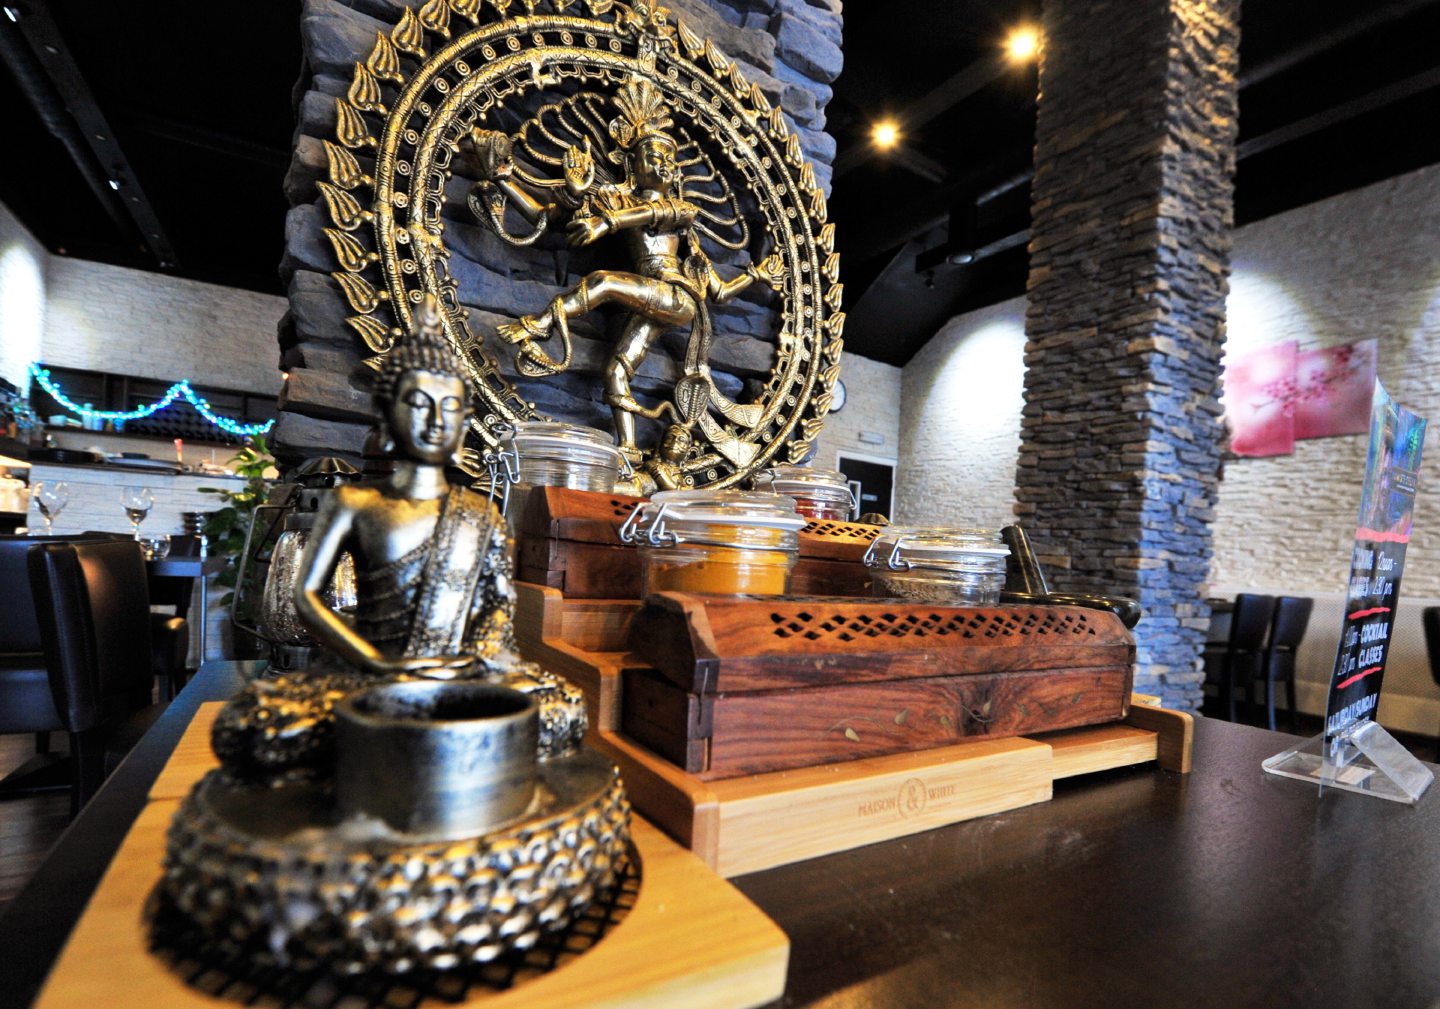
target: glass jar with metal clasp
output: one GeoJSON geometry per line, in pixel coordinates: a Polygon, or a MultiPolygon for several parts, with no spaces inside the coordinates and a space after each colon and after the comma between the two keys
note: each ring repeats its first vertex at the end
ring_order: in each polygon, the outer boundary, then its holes
{"type": "Polygon", "coordinates": [[[794,499],[767,492],[701,489],[660,492],[636,507],[619,531],[623,541],[637,545],[641,552],[645,593],[676,591],[714,594],[780,596],[788,591],[791,573],[799,557],[799,532],[807,520],[796,512],[794,499]]]}
{"type": "Polygon", "coordinates": [[[558,487],[613,494],[618,480],[634,476],[630,465],[607,432],[581,425],[549,421],[520,421],[502,436],[497,450],[484,457],[490,477],[493,499],[498,493],[502,512],[508,514],[512,488],[558,487]]]}
{"type": "Polygon", "coordinates": [[[988,606],[998,604],[1005,582],[1007,560],[1010,552],[998,531],[982,529],[888,527],[871,544],[864,559],[872,574],[872,595],[968,606],[988,606]]]}
{"type": "Polygon", "coordinates": [[[754,488],[795,498],[797,513],[813,520],[852,521],[858,511],[858,501],[848,478],[840,471],[793,465],[781,465],[762,470],[754,479],[754,488]]]}

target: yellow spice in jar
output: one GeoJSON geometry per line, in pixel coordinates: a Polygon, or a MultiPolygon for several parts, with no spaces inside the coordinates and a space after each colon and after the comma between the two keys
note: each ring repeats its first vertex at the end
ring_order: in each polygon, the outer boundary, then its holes
{"type": "Polygon", "coordinates": [[[791,558],[785,551],[740,549],[727,547],[705,547],[699,549],[669,550],[650,559],[646,572],[648,592],[672,591],[728,595],[782,595],[786,592],[791,558]]]}

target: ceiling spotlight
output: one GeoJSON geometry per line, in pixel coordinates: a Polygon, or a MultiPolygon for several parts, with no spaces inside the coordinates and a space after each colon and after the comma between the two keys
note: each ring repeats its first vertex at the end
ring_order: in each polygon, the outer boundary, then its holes
{"type": "Polygon", "coordinates": [[[1018,64],[1027,62],[1036,57],[1040,47],[1040,36],[1038,30],[1030,26],[1020,26],[1010,32],[1005,41],[1006,55],[1010,61],[1018,64]]]}
{"type": "Polygon", "coordinates": [[[974,255],[970,252],[959,252],[950,254],[947,258],[947,262],[953,265],[965,265],[974,261],[974,255]]]}
{"type": "Polygon", "coordinates": [[[3,9],[6,17],[13,22],[18,22],[19,18],[19,9],[13,6],[6,5],[3,9]]]}
{"type": "Polygon", "coordinates": [[[882,150],[892,149],[898,142],[900,138],[900,133],[898,124],[891,120],[883,120],[873,125],[871,131],[871,140],[875,147],[882,150]]]}
{"type": "Polygon", "coordinates": [[[121,185],[119,181],[115,179],[109,179],[109,186],[114,190],[119,190],[121,185]]]}

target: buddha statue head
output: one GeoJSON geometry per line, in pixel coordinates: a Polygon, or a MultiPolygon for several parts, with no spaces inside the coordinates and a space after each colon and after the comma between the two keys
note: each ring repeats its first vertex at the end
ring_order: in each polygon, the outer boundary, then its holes
{"type": "Polygon", "coordinates": [[[374,384],[373,396],[385,432],[388,449],[401,457],[425,465],[442,466],[456,455],[464,435],[471,387],[445,334],[443,318],[438,300],[427,292],[416,307],[410,336],[384,358],[374,384]]]}

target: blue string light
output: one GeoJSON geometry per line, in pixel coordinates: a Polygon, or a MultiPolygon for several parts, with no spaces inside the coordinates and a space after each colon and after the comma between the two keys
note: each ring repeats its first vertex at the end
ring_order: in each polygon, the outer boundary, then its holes
{"type": "Polygon", "coordinates": [[[30,370],[33,377],[50,396],[64,408],[84,418],[114,421],[130,421],[148,417],[172,405],[182,395],[202,416],[215,426],[232,435],[243,437],[266,434],[275,423],[273,419],[260,424],[243,424],[213,412],[208,401],[195,392],[186,379],[172,385],[156,403],[129,411],[101,411],[85,408],[71,401],[52,380],[48,370],[32,363],[30,370]]]}

